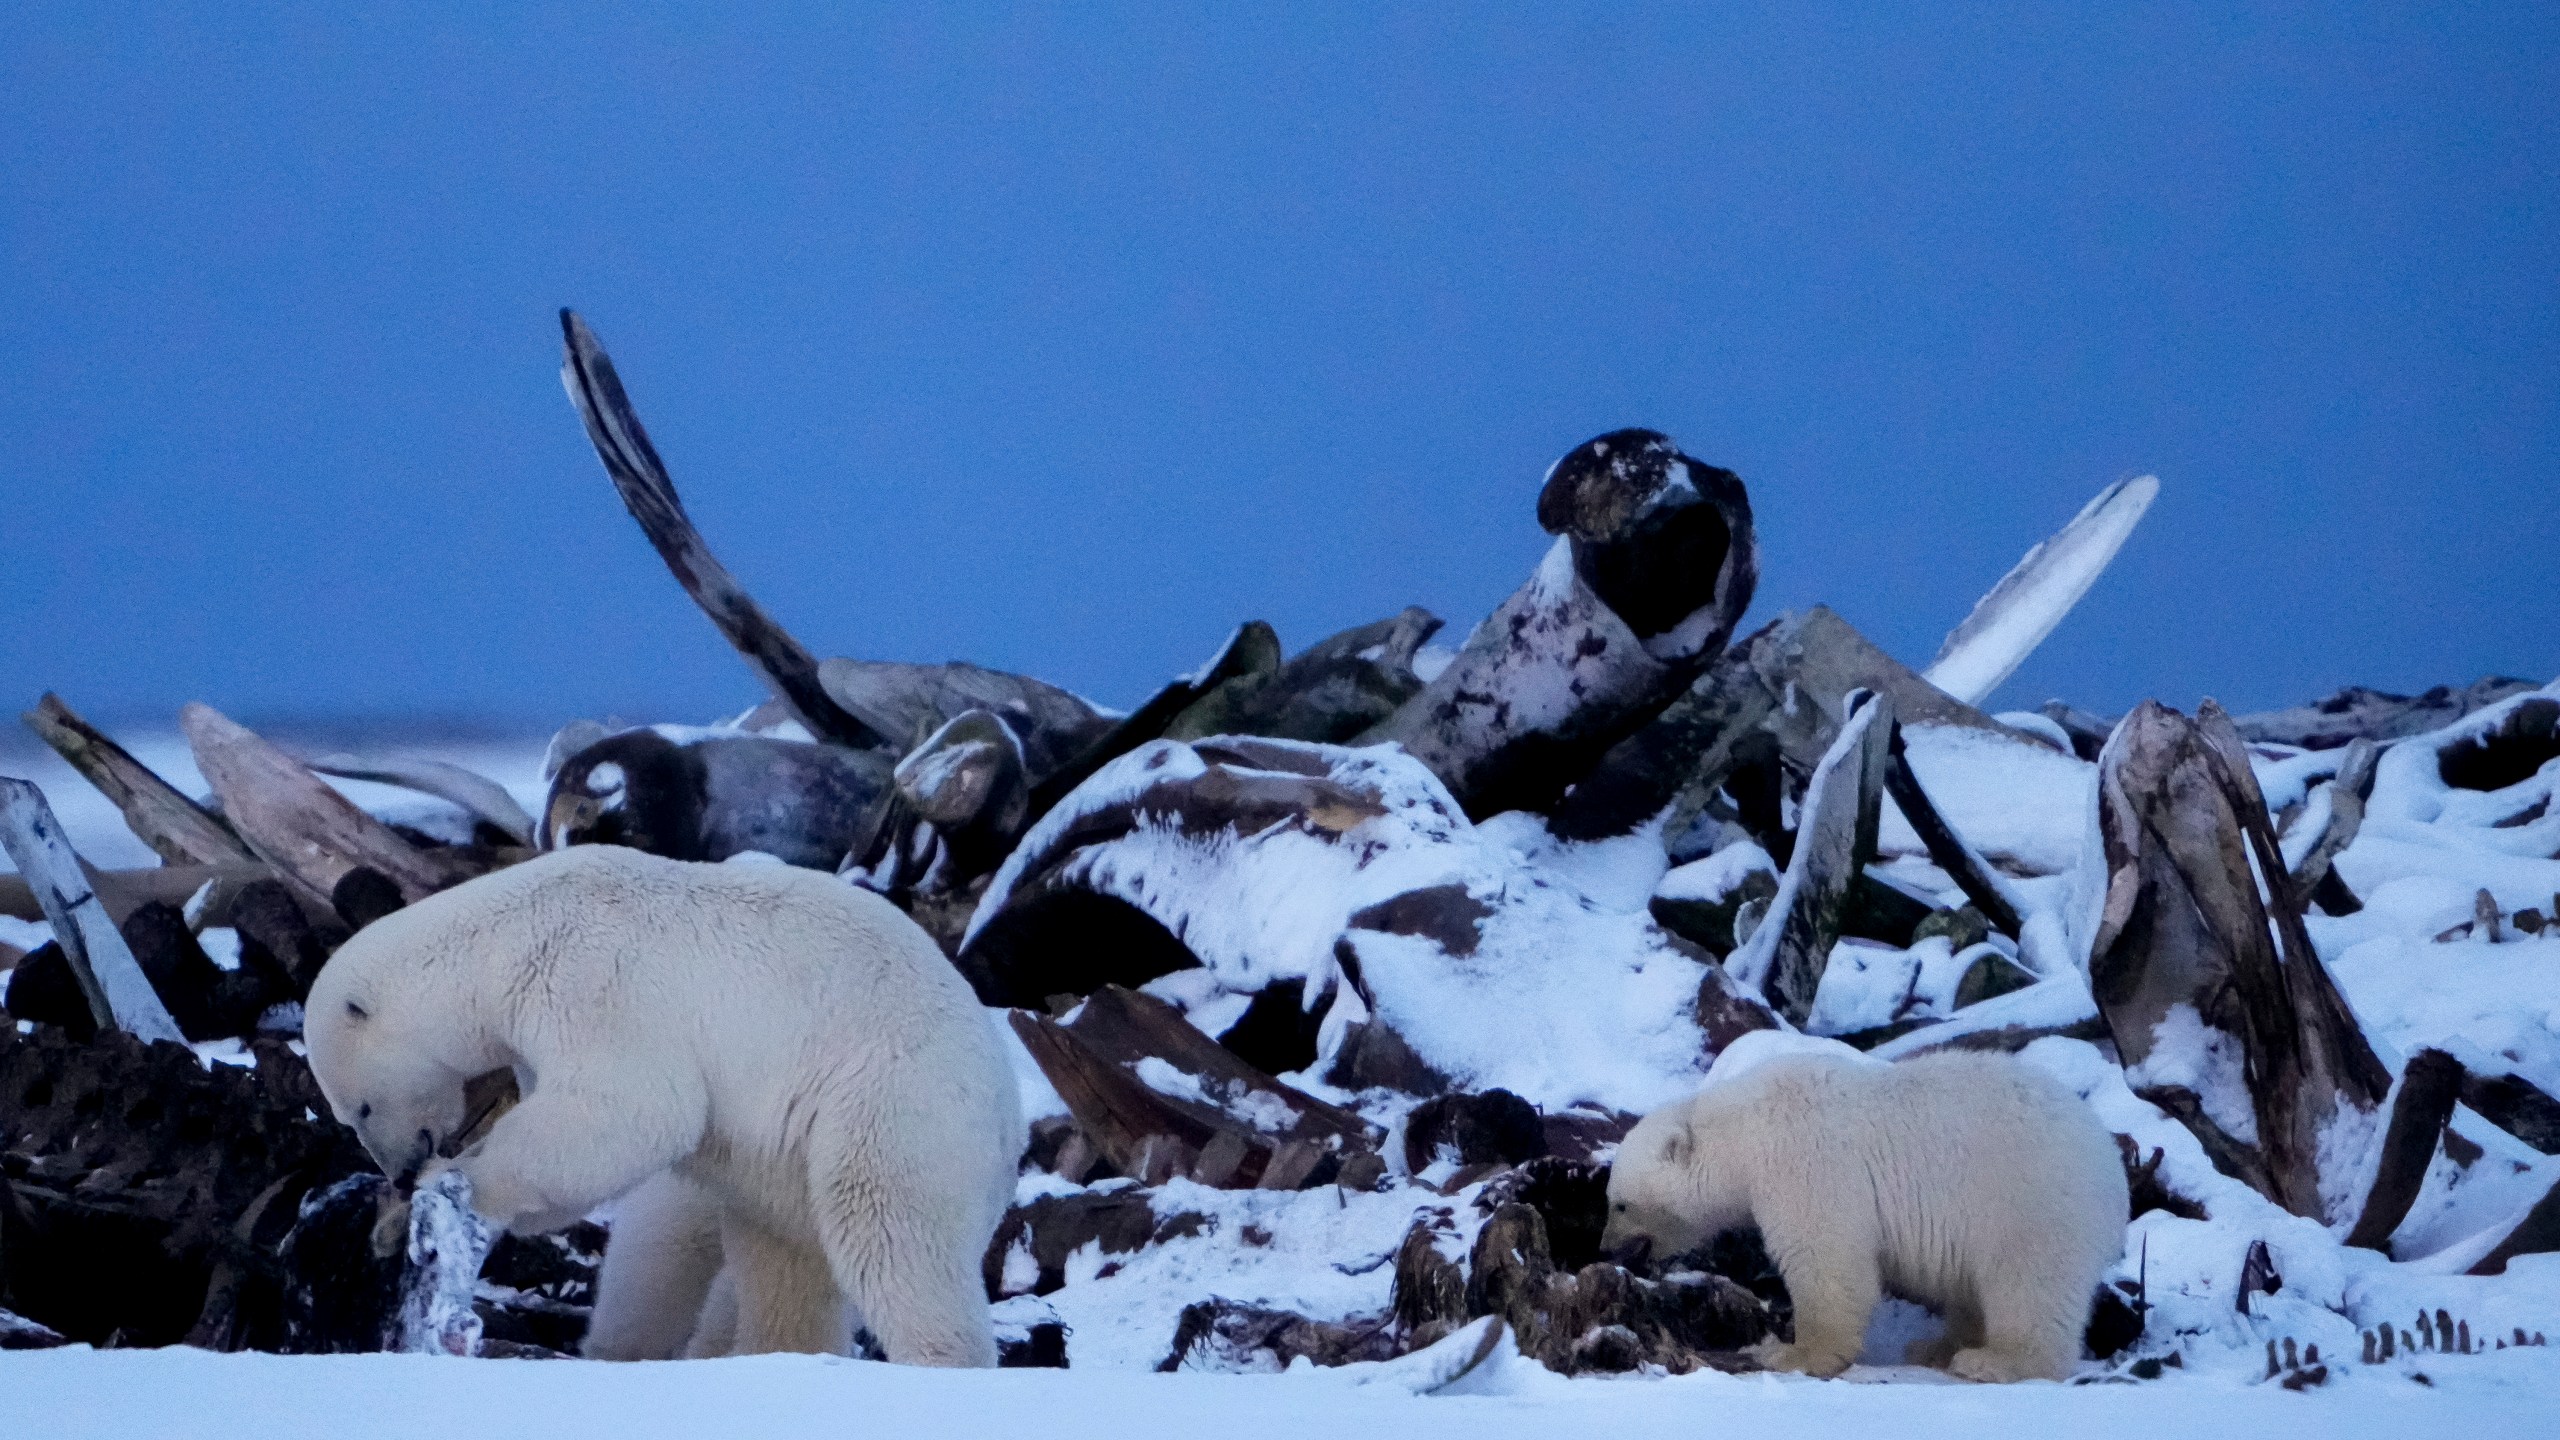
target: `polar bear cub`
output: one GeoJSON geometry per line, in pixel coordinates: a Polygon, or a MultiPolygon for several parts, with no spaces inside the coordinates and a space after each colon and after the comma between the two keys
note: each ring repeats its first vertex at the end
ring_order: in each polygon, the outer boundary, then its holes
{"type": "Polygon", "coordinates": [[[670,1170],[682,1185],[676,1210],[716,1208],[718,1248],[697,1237],[675,1253],[624,1256],[625,1293],[599,1302],[654,1319],[662,1333],[691,1333],[711,1266],[736,1299],[727,1351],[840,1350],[849,1301],[895,1362],[991,1366],[996,1352],[979,1262],[1010,1197],[1022,1133],[1013,1074],[986,1011],[931,940],[889,902],[812,870],[680,862],[601,844],[556,851],[432,896],[360,930],[326,965],[305,1006],[308,1057],[330,1106],[401,1185],[450,1163],[471,1181],[475,1208],[510,1231],[554,1229],[670,1170]],[[465,1123],[464,1083],[512,1067],[524,1098],[457,1159],[438,1159],[465,1123]],[[666,1295],[632,1295],[629,1285],[665,1287],[666,1295]]]}
{"type": "Polygon", "coordinates": [[[1874,1308],[1887,1291],[1940,1310],[1945,1338],[1914,1346],[1909,1359],[1982,1382],[2065,1377],[2076,1364],[2095,1287],[2122,1250],[2129,1198],[2117,1146],[2086,1104],[2048,1076],[2005,1055],[1946,1052],[1889,1065],[1844,1051],[1775,1055],[1643,1119],[1621,1145],[1610,1177],[1606,1249],[1645,1239],[1659,1256],[1681,1253],[1725,1230],[1756,1224],[1794,1300],[1795,1343],[1763,1347],[1771,1367],[1834,1376],[1857,1358],[1874,1308]]]}

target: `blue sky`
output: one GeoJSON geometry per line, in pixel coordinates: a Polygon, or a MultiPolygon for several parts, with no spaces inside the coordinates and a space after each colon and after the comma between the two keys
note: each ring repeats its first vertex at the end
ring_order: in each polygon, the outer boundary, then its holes
{"type": "Polygon", "coordinates": [[[2113,571],[1997,699],[2280,705],[2334,688],[2560,674],[2560,9],[2540,6],[1931,6],[862,8],[211,6],[15,13],[0,31],[0,467],[7,504],[0,675],[108,716],[164,715],[194,697],[246,714],[703,717],[752,702],[755,683],[674,586],[614,498],[557,383],[556,306],[576,305],[603,335],[701,527],[754,592],[816,651],[1015,667],[1126,704],[1258,615],[1293,645],[1418,602],[1464,629],[1523,578],[1543,548],[1532,500],[1545,465],[1593,433],[1643,423],[1745,476],[1761,521],[1758,617],[1821,600],[1918,662],[2020,553],[2113,479],[2156,471],[2165,492],[2113,571]]]}

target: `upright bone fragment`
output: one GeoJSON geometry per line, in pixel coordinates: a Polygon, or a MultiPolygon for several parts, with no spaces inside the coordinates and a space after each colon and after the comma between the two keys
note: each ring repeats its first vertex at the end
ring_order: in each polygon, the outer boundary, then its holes
{"type": "Polygon", "coordinates": [[[2459,1061],[2443,1050],[2425,1049],[2410,1057],[2392,1103],[2373,1182],[2368,1190],[2362,1210],[2345,1243],[2367,1249],[2387,1251],[2389,1239],[2407,1215],[2418,1194],[2460,1095],[2465,1072],[2459,1061]]]}
{"type": "Polygon", "coordinates": [[[1554,832],[1575,839],[1625,833],[1671,806],[1666,833],[1676,833],[1742,766],[1775,755],[1796,775],[1809,774],[1834,741],[1849,694],[1864,688],[1889,698],[1900,723],[1955,727],[2023,740],[2017,733],[1939,689],[1895,660],[1826,606],[1781,616],[1731,647],[1650,722],[1609,749],[1555,809],[1554,832]]]}
{"type": "Polygon", "coordinates": [[[1281,663],[1278,637],[1268,623],[1256,620],[1239,626],[1201,668],[1167,684],[1069,761],[1039,779],[1031,791],[1030,816],[1036,820],[1106,764],[1160,737],[1184,712],[1227,685],[1275,670],[1281,663]]]}
{"type": "Polygon", "coordinates": [[[25,780],[0,776],[0,843],[35,893],[99,1029],[121,1029],[145,1041],[183,1041],[182,1033],[93,890],[39,787],[25,780]]]}
{"type": "Polygon", "coordinates": [[[1443,626],[1439,618],[1415,606],[1396,615],[1335,634],[1268,670],[1236,677],[1190,704],[1163,732],[1168,739],[1197,739],[1222,733],[1325,743],[1345,742],[1386,719],[1424,687],[1412,668],[1418,648],[1443,626]]]}
{"type": "Polygon", "coordinates": [[[1931,802],[1908,761],[1900,725],[1896,723],[1891,734],[1889,767],[1885,779],[1886,789],[1938,867],[1947,874],[1994,929],[2016,939],[2024,925],[2019,906],[2001,877],[1956,833],[1931,802]]]}
{"type": "Polygon", "coordinates": [[[1472,815],[1549,807],[1599,754],[1654,716],[1718,654],[1757,584],[1757,555],[1747,495],[1738,476],[1684,456],[1660,433],[1627,429],[1588,441],[1558,462],[1539,495],[1539,523],[1559,538],[1529,582],[1477,627],[1454,662],[1361,741],[1398,743],[1436,773],[1472,815]]]}
{"type": "Polygon", "coordinates": [[[993,714],[1016,737],[1029,777],[1035,782],[1067,764],[1114,727],[1114,721],[1079,696],[1031,678],[960,662],[936,665],[836,658],[820,662],[819,677],[828,694],[901,750],[971,710],[993,714]]]}
{"type": "Polygon", "coordinates": [[[2371,1127],[2390,1082],[2310,944],[2241,743],[2220,709],[2208,703],[2195,721],[2148,701],[2124,720],[2100,760],[2100,828],[2109,880],[2089,965],[2093,992],[2136,1091],[2168,1110],[2194,1131],[2216,1163],[2296,1214],[2333,1223],[2353,1218],[2352,1177],[2320,1171],[2324,1136],[2350,1137],[2371,1127]]]}
{"type": "Polygon", "coordinates": [[[2306,910],[2315,903],[2332,915],[2347,915],[2361,909],[2361,903],[2332,868],[2336,856],[2351,845],[2359,831],[2377,776],[2380,749],[2370,738],[2358,737],[2350,742],[2337,772],[2329,782],[2330,814],[2328,825],[2290,876],[2298,905],[2306,910]]]}
{"type": "Polygon", "coordinates": [[[561,311],[565,353],[561,378],[618,493],[680,585],[816,737],[861,749],[881,744],[884,738],[843,709],[821,686],[816,659],[753,600],[710,550],[691,521],[599,341],[574,311],[561,311]]]}
{"type": "Polygon", "coordinates": [[[985,875],[1001,862],[1020,835],[1028,813],[1029,789],[1022,743],[1003,719],[988,710],[972,709],[952,719],[897,764],[892,775],[897,793],[913,813],[936,828],[961,874],[985,875]]]}
{"type": "Polygon", "coordinates": [[[1809,1016],[1832,947],[1842,935],[1852,886],[1875,855],[1893,722],[1891,701],[1875,695],[1856,707],[1816,770],[1806,792],[1794,853],[1767,918],[1726,962],[1727,969],[1744,987],[1756,986],[1789,1022],[1801,1027],[1809,1016]]]}

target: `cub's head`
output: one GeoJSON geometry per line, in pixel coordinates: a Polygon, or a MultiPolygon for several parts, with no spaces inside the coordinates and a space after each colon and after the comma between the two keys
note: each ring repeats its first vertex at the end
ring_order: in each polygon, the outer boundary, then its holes
{"type": "Polygon", "coordinates": [[[1605,1253],[1629,1263],[1651,1256],[1666,1257],[1686,1252],[1713,1236],[1705,1217],[1697,1214],[1697,1197],[1703,1189],[1699,1150],[1686,1105],[1675,1105],[1645,1116],[1620,1145],[1610,1171],[1607,1220],[1601,1244],[1605,1253]]]}
{"type": "Polygon", "coordinates": [[[465,1091],[470,1075],[446,1062],[447,1037],[408,990],[382,983],[359,949],[362,935],[335,955],[316,980],[306,1001],[304,1039],[311,1069],[338,1120],[351,1127],[385,1174],[404,1190],[413,1185],[421,1167],[465,1128],[469,1107],[465,1091]]]}

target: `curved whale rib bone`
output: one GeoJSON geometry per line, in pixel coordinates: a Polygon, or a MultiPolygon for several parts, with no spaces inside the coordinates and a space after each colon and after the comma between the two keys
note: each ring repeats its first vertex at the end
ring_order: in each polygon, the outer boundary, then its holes
{"type": "Polygon", "coordinates": [[[1948,636],[1923,678],[1967,704],[1978,704],[1991,694],[2058,625],[2106,568],[2158,494],[2159,480],[2146,474],[2108,486],[2059,531],[2031,549],[1948,636]]]}

